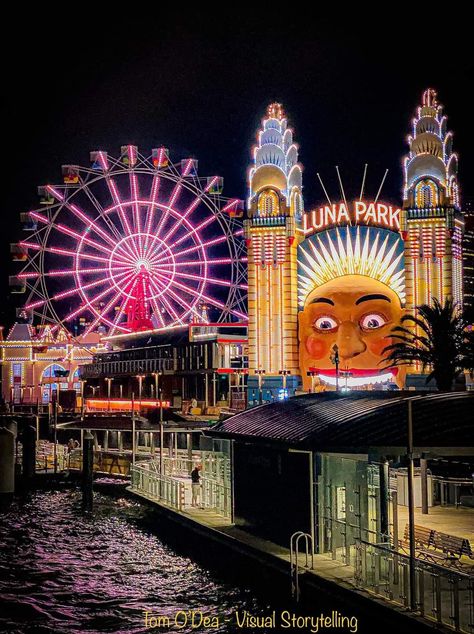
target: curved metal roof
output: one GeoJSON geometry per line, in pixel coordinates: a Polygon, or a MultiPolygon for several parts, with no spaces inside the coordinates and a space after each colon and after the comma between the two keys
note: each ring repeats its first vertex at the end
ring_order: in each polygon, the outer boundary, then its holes
{"type": "Polygon", "coordinates": [[[474,447],[474,392],[434,393],[405,392],[353,392],[349,394],[338,394],[334,392],[301,395],[285,401],[259,406],[240,413],[218,424],[211,432],[220,435],[296,445],[312,449],[339,448],[402,447],[407,445],[408,400],[412,400],[414,447],[474,447]]]}

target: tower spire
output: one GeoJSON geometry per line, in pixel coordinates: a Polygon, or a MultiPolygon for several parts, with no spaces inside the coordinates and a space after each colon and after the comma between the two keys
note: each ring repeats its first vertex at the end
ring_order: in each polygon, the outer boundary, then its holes
{"type": "Polygon", "coordinates": [[[269,105],[257,135],[257,143],[253,150],[253,159],[249,175],[249,192],[245,233],[248,248],[249,376],[249,404],[279,397],[294,390],[300,382],[297,331],[297,247],[303,232],[298,232],[303,214],[302,179],[302,168],[298,161],[298,149],[293,140],[293,131],[289,128],[282,104],[275,102],[269,105]],[[262,374],[265,387],[262,393],[262,374]]]}
{"type": "Polygon", "coordinates": [[[460,306],[462,302],[462,232],[463,226],[457,177],[458,159],[452,148],[452,132],[447,129],[447,118],[443,113],[443,106],[438,102],[436,90],[428,87],[424,92],[412,123],[412,134],[408,137],[409,151],[403,162],[404,180],[403,196],[404,200],[401,226],[405,242],[405,251],[407,294],[407,308],[413,310],[421,304],[430,304],[435,297],[443,304],[445,297],[452,297],[460,306]]]}

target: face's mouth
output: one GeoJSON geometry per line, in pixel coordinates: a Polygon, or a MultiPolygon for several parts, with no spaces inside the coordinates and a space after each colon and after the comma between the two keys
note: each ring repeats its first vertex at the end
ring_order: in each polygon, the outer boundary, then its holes
{"type": "Polygon", "coordinates": [[[336,376],[336,369],[322,369],[309,367],[309,371],[316,374],[322,382],[332,386],[341,385],[347,385],[349,387],[357,387],[369,384],[383,383],[390,382],[394,382],[395,378],[398,373],[398,368],[390,368],[382,370],[378,369],[339,369],[339,376],[337,381],[336,376]]]}
{"type": "MultiPolygon", "coordinates": [[[[395,367],[391,368],[385,368],[382,370],[379,368],[364,369],[348,368],[343,368],[339,367],[339,377],[342,378],[347,370],[351,376],[359,378],[362,377],[382,376],[389,373],[395,377],[398,373],[399,368],[395,367]]],[[[333,377],[336,377],[336,368],[328,369],[310,367],[309,371],[321,376],[322,375],[333,377]]]]}

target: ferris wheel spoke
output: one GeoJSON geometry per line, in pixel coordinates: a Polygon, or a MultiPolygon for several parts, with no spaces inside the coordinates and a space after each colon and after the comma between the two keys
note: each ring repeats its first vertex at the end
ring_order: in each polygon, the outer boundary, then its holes
{"type": "Polygon", "coordinates": [[[112,286],[107,288],[101,292],[91,299],[87,299],[82,296],[85,301],[85,304],[80,306],[79,308],[72,312],[66,317],[65,317],[64,321],[68,321],[76,317],[80,314],[86,310],[90,310],[95,315],[95,310],[92,306],[93,303],[98,301],[113,291],[115,287],[112,286]]]}
{"type": "MultiPolygon", "coordinates": [[[[228,287],[238,288],[248,290],[248,285],[244,284],[237,284],[231,281],[223,279],[207,277],[206,281],[216,285],[220,285],[228,287]]],[[[185,279],[196,280],[201,280],[202,276],[186,273],[181,272],[177,274],[177,277],[185,279]]]]}
{"type": "Polygon", "coordinates": [[[167,204],[165,212],[162,216],[160,220],[156,229],[155,234],[159,238],[162,230],[165,225],[167,220],[171,215],[170,210],[174,209],[174,205],[175,205],[181,193],[182,189],[182,183],[180,179],[173,189],[167,204]]]}
{"type": "Polygon", "coordinates": [[[160,185],[160,178],[156,173],[153,178],[150,194],[149,202],[147,207],[147,211],[145,223],[145,234],[144,253],[146,254],[148,248],[148,244],[149,236],[151,232],[151,228],[153,223],[153,219],[158,198],[159,189],[160,185]]]}
{"type": "MultiPolygon", "coordinates": [[[[205,241],[191,247],[185,249],[181,251],[173,252],[174,259],[178,259],[181,256],[186,254],[200,250],[204,250],[205,247],[213,246],[221,243],[227,241],[227,236],[223,235],[219,237],[211,240],[205,241]]],[[[171,256],[165,256],[165,257],[157,261],[157,263],[161,263],[163,260],[170,259],[171,256]]]]}
{"type": "Polygon", "coordinates": [[[86,335],[90,333],[99,323],[107,314],[113,305],[119,299],[122,294],[121,291],[117,291],[117,292],[100,312],[87,328],[84,333],[86,335]]]}
{"type": "MultiPolygon", "coordinates": [[[[200,292],[199,297],[203,299],[210,304],[218,308],[222,309],[226,309],[225,304],[215,299],[200,292]]],[[[178,288],[186,292],[191,295],[196,295],[196,289],[195,289],[175,280],[174,279],[173,285],[178,288]]],[[[232,310],[228,310],[233,314],[242,318],[246,318],[246,316],[239,312],[232,310]]]]}
{"type": "Polygon", "coordinates": [[[107,227],[111,233],[111,236],[96,223],[96,227],[100,235],[109,241],[109,243],[113,246],[119,241],[120,241],[122,237],[115,224],[110,219],[102,206],[89,187],[85,187],[84,191],[87,197],[92,204],[101,220],[107,227]]]}
{"type": "MultiPolygon", "coordinates": [[[[36,243],[32,243],[25,241],[21,241],[20,245],[30,249],[30,248],[35,250],[42,251],[59,255],[69,256],[74,258],[78,255],[76,251],[73,251],[61,248],[44,246],[36,243]]],[[[97,255],[92,255],[84,253],[79,256],[82,258],[89,259],[95,261],[100,261],[108,263],[108,259],[97,255]]]]}
{"type": "MultiPolygon", "coordinates": [[[[207,193],[214,185],[218,181],[218,177],[214,177],[208,181],[208,182],[202,193],[197,194],[194,199],[185,211],[180,221],[180,222],[175,223],[163,240],[167,243],[169,240],[176,232],[180,227],[183,221],[187,219],[199,205],[201,203],[203,195],[207,193]]],[[[214,217],[211,218],[214,220],[214,217]]]]}
{"type": "Polygon", "coordinates": [[[130,184],[131,198],[133,202],[134,218],[134,226],[136,232],[141,233],[140,213],[138,201],[139,198],[137,177],[135,172],[131,170],[129,180],[130,180],[130,184]]]}
{"type": "MultiPolygon", "coordinates": [[[[66,291],[63,291],[52,296],[51,300],[59,300],[67,297],[74,296],[78,291],[77,287],[74,287],[66,291]]],[[[108,281],[108,278],[104,278],[101,280],[95,280],[92,282],[82,285],[81,286],[82,290],[87,290],[108,281]]]]}
{"type": "Polygon", "coordinates": [[[153,307],[153,315],[156,315],[160,323],[162,328],[165,328],[165,323],[162,316],[160,308],[154,296],[150,297],[150,301],[153,307]]]}
{"type": "MultiPolygon", "coordinates": [[[[106,181],[113,201],[116,208],[118,212],[118,215],[124,231],[128,236],[132,236],[133,232],[131,228],[126,214],[123,208],[124,204],[120,198],[115,181],[110,176],[106,176],[106,181]]],[[[137,258],[139,256],[138,251],[136,251],[137,258]]]]}
{"type": "MultiPolygon", "coordinates": [[[[215,217],[211,215],[203,221],[197,226],[191,229],[190,233],[198,235],[200,231],[210,224],[215,221],[215,217]]],[[[170,245],[170,249],[180,244],[189,238],[189,234],[187,233],[184,235],[175,242],[170,245]]]]}
{"type": "MultiPolygon", "coordinates": [[[[58,270],[53,270],[42,274],[46,277],[59,277],[63,276],[74,275],[74,273],[85,274],[99,273],[108,272],[108,266],[103,268],[94,268],[76,269],[72,270],[68,269],[58,270]]],[[[124,266],[119,268],[129,268],[124,266]]]]}
{"type": "Polygon", "coordinates": [[[76,205],[69,202],[61,192],[48,185],[46,188],[49,192],[86,225],[90,227],[108,243],[112,246],[114,246],[114,242],[106,232],[97,225],[93,219],[88,216],[76,205]]]}
{"type": "Polygon", "coordinates": [[[75,238],[81,243],[85,243],[100,251],[104,251],[112,255],[112,250],[104,245],[82,235],[60,223],[55,223],[53,226],[54,228],[64,234],[75,238]]]}
{"type": "Polygon", "coordinates": [[[192,265],[198,266],[206,263],[210,265],[222,265],[235,264],[241,262],[245,262],[247,259],[225,258],[208,258],[205,262],[200,260],[195,260],[187,261],[172,263],[164,263],[159,266],[160,270],[164,267],[173,267],[194,266],[192,265]]]}
{"type": "MultiPolygon", "coordinates": [[[[172,306],[168,301],[163,292],[163,288],[158,286],[154,279],[151,277],[150,282],[157,292],[160,293],[160,301],[164,304],[168,311],[171,317],[179,323],[183,323],[182,319],[176,312],[172,306]]],[[[176,296],[171,289],[166,290],[170,295],[174,295],[178,299],[178,303],[179,303],[189,309],[189,305],[185,302],[179,301],[180,300],[179,296],[176,296]]]]}

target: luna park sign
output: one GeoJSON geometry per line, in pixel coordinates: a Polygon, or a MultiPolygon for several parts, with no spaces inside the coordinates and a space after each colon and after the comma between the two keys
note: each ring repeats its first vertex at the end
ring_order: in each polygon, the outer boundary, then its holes
{"type": "Polygon", "coordinates": [[[342,225],[371,225],[388,229],[399,232],[400,228],[400,208],[383,202],[370,202],[359,200],[355,200],[347,203],[343,202],[322,206],[304,214],[303,221],[303,228],[305,234],[317,232],[333,226],[342,225]]]}

